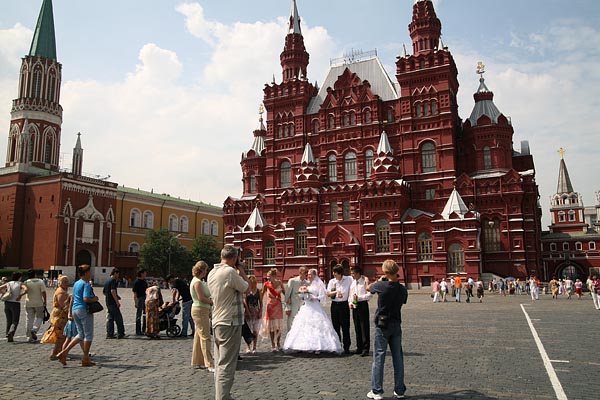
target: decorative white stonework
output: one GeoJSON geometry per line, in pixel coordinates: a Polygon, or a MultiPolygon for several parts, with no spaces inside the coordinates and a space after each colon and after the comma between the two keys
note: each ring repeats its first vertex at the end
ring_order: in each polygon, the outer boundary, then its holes
{"type": "Polygon", "coordinates": [[[75,213],[75,218],[83,217],[84,220],[96,220],[104,221],[104,217],[100,211],[96,209],[93,203],[93,196],[90,195],[87,205],[83,208],[79,210],[75,213]]]}
{"type": "Polygon", "coordinates": [[[113,198],[114,200],[117,196],[117,191],[113,189],[106,189],[87,186],[69,182],[63,182],[62,186],[64,190],[69,191],[86,194],[97,197],[113,198]]]}

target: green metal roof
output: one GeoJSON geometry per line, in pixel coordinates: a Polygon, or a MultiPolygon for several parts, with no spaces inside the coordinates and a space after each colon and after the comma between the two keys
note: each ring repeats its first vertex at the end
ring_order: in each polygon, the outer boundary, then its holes
{"type": "Polygon", "coordinates": [[[130,188],[123,186],[119,186],[117,191],[132,194],[137,194],[150,197],[157,199],[170,201],[188,205],[197,206],[202,206],[206,208],[211,208],[218,212],[222,212],[222,207],[195,201],[182,199],[178,197],[174,197],[168,194],[159,194],[152,191],[150,192],[138,189],[130,188]]]}
{"type": "Polygon", "coordinates": [[[43,0],[43,2],[38,19],[30,49],[29,56],[39,56],[54,60],[57,60],[56,53],[56,46],[54,24],[53,17],[52,0],[43,0]]]}

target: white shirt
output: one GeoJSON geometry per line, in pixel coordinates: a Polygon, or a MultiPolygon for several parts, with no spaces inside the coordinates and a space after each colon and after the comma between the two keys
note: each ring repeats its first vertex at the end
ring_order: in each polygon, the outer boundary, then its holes
{"type": "Polygon", "coordinates": [[[353,305],[353,301],[355,293],[357,296],[357,301],[361,302],[362,301],[368,301],[372,295],[369,291],[366,290],[366,285],[367,283],[364,277],[365,276],[361,276],[359,280],[352,279],[350,290],[350,294],[348,297],[348,301],[351,306],[353,305]]]}
{"type": "Polygon", "coordinates": [[[352,278],[348,276],[342,276],[342,278],[339,282],[336,278],[329,280],[327,288],[327,292],[337,291],[341,292],[342,296],[341,298],[337,296],[331,300],[334,302],[347,302],[350,292],[350,287],[352,283],[352,278]]]}
{"type": "Polygon", "coordinates": [[[40,307],[44,306],[44,299],[42,293],[46,292],[45,291],[45,286],[42,280],[37,278],[32,278],[24,282],[24,284],[27,288],[27,292],[25,296],[25,307],[40,307]]]}

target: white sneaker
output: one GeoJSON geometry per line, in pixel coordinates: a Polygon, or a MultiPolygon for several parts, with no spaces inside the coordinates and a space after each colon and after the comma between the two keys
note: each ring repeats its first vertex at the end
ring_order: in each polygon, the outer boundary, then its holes
{"type": "Polygon", "coordinates": [[[210,367],[208,367],[207,370],[208,372],[215,373],[215,369],[210,367]]]}
{"type": "Polygon", "coordinates": [[[366,398],[377,400],[381,400],[383,399],[383,395],[382,394],[378,394],[374,393],[372,390],[368,392],[366,396],[368,397],[366,398]]]}
{"type": "Polygon", "coordinates": [[[405,397],[405,395],[403,394],[397,394],[394,390],[394,398],[397,399],[404,399],[405,397]]]}

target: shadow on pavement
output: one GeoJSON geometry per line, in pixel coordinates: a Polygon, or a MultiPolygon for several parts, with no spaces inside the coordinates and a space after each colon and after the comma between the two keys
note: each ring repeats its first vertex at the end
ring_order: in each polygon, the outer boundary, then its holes
{"type": "Polygon", "coordinates": [[[405,396],[408,399],[433,400],[458,399],[462,399],[489,400],[496,400],[496,397],[491,397],[482,393],[476,391],[468,390],[459,391],[444,393],[426,394],[405,396]]]}

